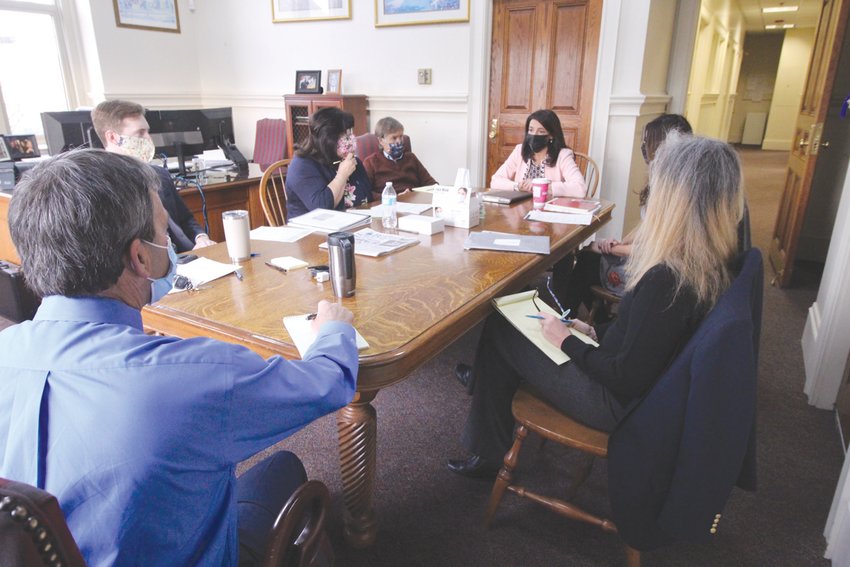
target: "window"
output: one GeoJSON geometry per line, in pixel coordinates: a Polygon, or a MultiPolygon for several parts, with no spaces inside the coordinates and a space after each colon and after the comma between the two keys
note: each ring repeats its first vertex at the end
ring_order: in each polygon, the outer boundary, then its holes
{"type": "Polygon", "coordinates": [[[41,111],[56,111],[67,110],[72,107],[73,91],[68,70],[58,0],[0,0],[0,126],[12,134],[36,134],[40,146],[45,143],[40,115],[41,111]]]}

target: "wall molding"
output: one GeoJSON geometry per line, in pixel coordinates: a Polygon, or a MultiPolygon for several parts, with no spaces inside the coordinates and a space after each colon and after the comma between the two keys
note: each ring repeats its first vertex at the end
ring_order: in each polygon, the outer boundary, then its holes
{"type": "Polygon", "coordinates": [[[368,103],[370,111],[409,113],[439,113],[466,114],[469,110],[469,97],[465,95],[403,96],[369,96],[368,103]]]}
{"type": "Polygon", "coordinates": [[[609,109],[608,116],[613,117],[638,117],[646,115],[664,113],[671,100],[671,96],[664,94],[637,94],[635,95],[612,95],[609,99],[609,109]]]}

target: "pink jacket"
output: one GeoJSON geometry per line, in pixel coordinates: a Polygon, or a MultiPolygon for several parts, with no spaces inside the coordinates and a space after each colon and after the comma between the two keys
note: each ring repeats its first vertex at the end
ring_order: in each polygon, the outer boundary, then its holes
{"type": "MultiPolygon", "coordinates": [[[[561,149],[555,166],[545,166],[546,177],[552,182],[550,188],[550,196],[565,196],[584,197],[586,193],[586,186],[584,178],[576,164],[571,149],[561,149]]],[[[521,153],[522,144],[516,146],[508,158],[493,175],[490,185],[491,189],[508,190],[513,189],[515,181],[523,180],[528,167],[527,163],[523,161],[521,153]]]]}

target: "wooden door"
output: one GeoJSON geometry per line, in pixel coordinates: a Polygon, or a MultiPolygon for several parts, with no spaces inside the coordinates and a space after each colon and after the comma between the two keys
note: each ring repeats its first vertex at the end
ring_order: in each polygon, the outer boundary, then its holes
{"type": "Polygon", "coordinates": [[[494,0],[488,126],[487,182],[517,144],[521,143],[525,134],[525,120],[531,112],[544,108],[552,109],[560,118],[568,146],[584,153],[588,148],[601,16],[602,0],[494,0]]]}
{"type": "Polygon", "coordinates": [[[847,23],[850,0],[824,0],[800,111],[797,117],[785,185],[768,256],[775,275],[771,283],[784,287],[790,283],[798,244],[809,199],[818,154],[821,148],[821,135],[834,79],[838,70],[839,57],[847,23]]]}

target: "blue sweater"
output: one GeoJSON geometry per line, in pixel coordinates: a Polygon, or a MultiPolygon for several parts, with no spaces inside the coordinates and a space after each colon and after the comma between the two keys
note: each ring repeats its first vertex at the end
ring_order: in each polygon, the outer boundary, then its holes
{"type": "MultiPolygon", "coordinates": [[[[295,156],[288,168],[286,180],[287,212],[288,219],[301,215],[318,208],[345,210],[344,198],[335,206],[332,192],[328,185],[336,175],[336,168],[322,164],[311,158],[295,156]]],[[[362,162],[356,157],[357,167],[349,179],[349,183],[355,186],[354,207],[371,200],[371,185],[362,162]]]]}

